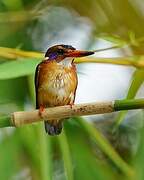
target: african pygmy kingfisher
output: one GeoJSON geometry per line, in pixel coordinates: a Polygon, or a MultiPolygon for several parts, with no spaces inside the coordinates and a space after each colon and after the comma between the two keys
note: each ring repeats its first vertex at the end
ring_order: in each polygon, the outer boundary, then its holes
{"type": "MultiPolygon", "coordinates": [[[[73,105],[75,99],[75,95],[77,87],[78,81],[76,69],[74,62],[74,58],[86,56],[94,54],[94,52],[90,51],[80,51],[69,45],[65,45],[61,44],[63,45],[57,45],[50,47],[47,51],[45,55],[45,59],[37,66],[35,76],[36,101],[36,108],[39,109],[39,114],[41,114],[45,107],[50,107],[66,105],[73,105]]],[[[50,135],[57,135],[61,133],[63,119],[56,119],[58,120],[45,121],[45,128],[46,132],[50,135]]]]}

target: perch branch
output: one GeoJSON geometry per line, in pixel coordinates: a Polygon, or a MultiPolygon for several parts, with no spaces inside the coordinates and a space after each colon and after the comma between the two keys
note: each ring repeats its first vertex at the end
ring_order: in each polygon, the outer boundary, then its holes
{"type": "Polygon", "coordinates": [[[30,124],[34,122],[44,121],[45,120],[50,121],[48,120],[53,120],[61,118],[61,119],[70,117],[79,116],[92,115],[96,114],[100,114],[109,113],[122,110],[141,109],[143,109],[144,107],[144,99],[138,99],[134,100],[119,100],[104,102],[91,103],[83,104],[77,104],[72,106],[72,107],[68,105],[64,106],[62,106],[47,108],[41,113],[41,117],[39,114],[39,110],[27,111],[28,112],[24,111],[16,112],[12,113],[10,117],[1,118],[0,121],[0,127],[12,126],[19,127],[26,124],[30,124]]]}

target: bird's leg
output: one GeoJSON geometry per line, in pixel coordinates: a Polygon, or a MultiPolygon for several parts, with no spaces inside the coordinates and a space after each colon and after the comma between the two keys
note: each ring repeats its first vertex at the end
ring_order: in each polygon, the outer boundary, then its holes
{"type": "Polygon", "coordinates": [[[45,108],[45,106],[44,105],[40,105],[39,110],[39,116],[42,117],[42,113],[44,112],[45,108]]]}

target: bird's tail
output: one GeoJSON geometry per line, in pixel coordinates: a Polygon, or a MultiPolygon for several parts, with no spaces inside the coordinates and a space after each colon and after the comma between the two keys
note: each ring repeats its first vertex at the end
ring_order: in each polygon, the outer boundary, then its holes
{"type": "Polygon", "coordinates": [[[59,135],[61,133],[62,129],[62,121],[60,120],[55,120],[51,121],[47,121],[43,122],[45,123],[45,129],[46,133],[50,134],[48,135],[54,135],[52,136],[57,135],[59,135]]]}

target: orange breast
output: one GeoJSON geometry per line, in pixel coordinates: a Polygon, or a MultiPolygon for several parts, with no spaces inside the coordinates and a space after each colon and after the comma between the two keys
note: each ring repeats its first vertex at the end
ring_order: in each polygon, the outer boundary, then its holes
{"type": "Polygon", "coordinates": [[[47,63],[43,63],[40,65],[39,72],[39,77],[38,82],[39,80],[38,91],[38,101],[39,105],[43,105],[46,107],[64,105],[68,104],[73,103],[75,97],[75,93],[77,86],[77,75],[75,69],[72,67],[64,67],[55,62],[49,62],[47,63]]]}

